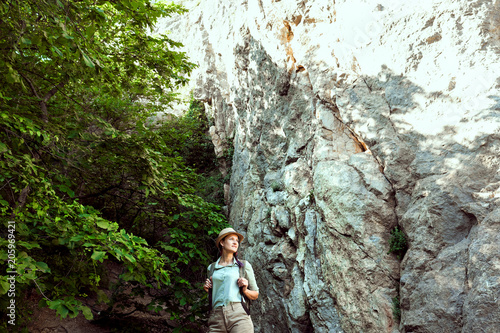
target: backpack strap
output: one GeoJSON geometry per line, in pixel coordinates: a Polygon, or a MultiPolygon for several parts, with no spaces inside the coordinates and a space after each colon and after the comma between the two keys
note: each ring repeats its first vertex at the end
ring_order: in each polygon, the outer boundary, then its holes
{"type": "MultiPolygon", "coordinates": [[[[215,264],[217,263],[213,262],[215,263],[210,264],[208,268],[208,276],[209,280],[211,278],[213,274],[215,269],[215,264]]],[[[212,300],[213,288],[210,288],[208,292],[209,310],[210,312],[212,309],[212,300]]]]}
{"type": "Polygon", "coordinates": [[[217,263],[213,262],[215,263],[210,264],[208,268],[209,273],[208,274],[208,278],[211,278],[213,274],[215,269],[215,264],[217,263]]]}
{"type": "Polygon", "coordinates": [[[240,268],[239,266],[239,274],[240,278],[246,278],[245,274],[245,270],[244,268],[246,264],[246,261],[244,260],[238,260],[243,264],[240,268]]]}
{"type": "MultiPolygon", "coordinates": [[[[240,293],[242,297],[242,305],[245,311],[249,316],[250,314],[250,307],[251,301],[244,295],[242,291],[242,287],[240,287],[240,293]]],[[[248,281],[245,270],[246,261],[244,260],[240,260],[243,266],[239,267],[239,274],[240,278],[246,278],[248,281]]]]}

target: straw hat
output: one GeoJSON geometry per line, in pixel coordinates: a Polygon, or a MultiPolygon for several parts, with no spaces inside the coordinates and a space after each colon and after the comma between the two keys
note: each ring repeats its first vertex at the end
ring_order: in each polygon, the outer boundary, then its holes
{"type": "Polygon", "coordinates": [[[237,232],[232,228],[224,228],[219,234],[215,242],[218,248],[219,246],[221,238],[222,239],[229,234],[235,234],[238,236],[240,243],[244,238],[244,236],[237,232]]]}

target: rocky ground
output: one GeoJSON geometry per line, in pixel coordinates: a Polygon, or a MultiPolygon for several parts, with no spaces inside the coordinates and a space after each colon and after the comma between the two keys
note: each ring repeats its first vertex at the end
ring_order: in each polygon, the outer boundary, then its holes
{"type": "MultiPolygon", "coordinates": [[[[140,309],[136,311],[136,307],[132,306],[118,307],[119,304],[115,307],[112,315],[106,315],[104,311],[107,309],[107,306],[99,303],[96,295],[92,295],[81,300],[94,310],[94,320],[89,321],[81,314],[74,318],[70,318],[60,319],[53,310],[46,308],[40,309],[37,305],[41,297],[36,293],[32,293],[30,297],[26,300],[26,304],[29,304],[29,312],[32,319],[28,326],[28,331],[34,333],[105,333],[118,332],[122,333],[129,332],[147,332],[158,333],[171,332],[176,326],[175,322],[170,319],[170,315],[164,311],[157,313],[140,309]],[[97,314],[95,311],[103,311],[97,314]]],[[[121,269],[118,264],[108,263],[109,280],[115,283],[121,269]]],[[[131,295],[128,300],[130,304],[135,302],[145,305],[151,301],[151,297],[139,297],[131,295]]],[[[111,291],[106,289],[101,289],[109,298],[111,295],[111,291]]],[[[201,325],[199,332],[205,332],[205,328],[201,325]]],[[[198,328],[194,324],[192,328],[198,328]]]]}

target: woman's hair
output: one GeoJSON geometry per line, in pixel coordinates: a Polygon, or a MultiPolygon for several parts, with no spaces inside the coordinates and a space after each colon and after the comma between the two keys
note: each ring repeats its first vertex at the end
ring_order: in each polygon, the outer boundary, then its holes
{"type": "Polygon", "coordinates": [[[235,255],[234,256],[236,260],[236,262],[238,266],[239,267],[243,267],[243,263],[242,262],[238,260],[237,256],[237,252],[233,254],[235,255]]]}
{"type": "MultiPolygon", "coordinates": [[[[234,257],[238,266],[239,267],[243,267],[243,263],[239,260],[237,256],[237,252],[235,252],[234,255],[234,257]]],[[[220,241],[218,245],[219,246],[217,246],[220,253],[222,254],[222,247],[220,243],[220,241]]],[[[223,238],[222,237],[221,241],[225,241],[224,240],[227,236],[223,238]]]]}

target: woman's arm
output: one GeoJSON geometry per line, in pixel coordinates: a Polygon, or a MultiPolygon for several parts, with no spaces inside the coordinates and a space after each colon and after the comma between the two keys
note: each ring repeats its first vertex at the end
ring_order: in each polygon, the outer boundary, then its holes
{"type": "Polygon", "coordinates": [[[243,278],[239,278],[237,281],[239,287],[243,287],[241,289],[241,291],[245,296],[251,300],[255,300],[257,299],[259,295],[259,291],[252,290],[248,289],[248,280],[247,280],[243,278]]]}
{"type": "Polygon", "coordinates": [[[251,300],[255,300],[257,299],[259,295],[259,291],[250,290],[246,288],[243,288],[242,292],[247,298],[251,300]]]}
{"type": "Polygon", "coordinates": [[[251,300],[255,300],[258,298],[259,294],[259,290],[255,280],[255,277],[253,269],[251,265],[247,260],[246,263],[244,267],[245,271],[245,276],[249,279],[241,278],[238,281],[238,285],[244,288],[242,288],[242,292],[245,296],[251,300]]]}

